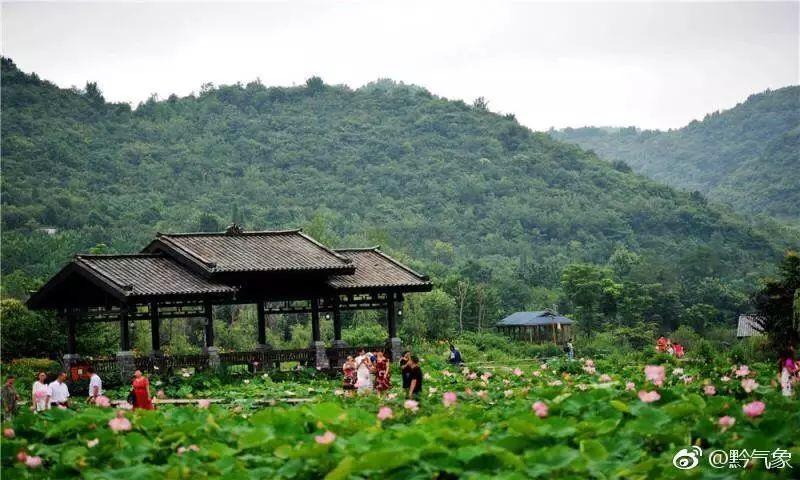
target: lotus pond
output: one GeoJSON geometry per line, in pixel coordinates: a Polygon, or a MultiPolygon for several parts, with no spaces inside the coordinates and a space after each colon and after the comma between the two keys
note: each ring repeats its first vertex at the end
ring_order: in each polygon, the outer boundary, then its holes
{"type": "MultiPolygon", "coordinates": [[[[774,368],[765,364],[743,366],[726,363],[678,362],[666,357],[629,365],[603,360],[526,361],[515,364],[476,364],[456,369],[434,360],[423,362],[424,392],[418,402],[407,402],[397,386],[387,397],[344,395],[339,381],[310,372],[300,375],[247,373],[225,377],[195,376],[153,379],[154,389],[163,389],[165,397],[191,399],[188,405],[160,405],[156,411],[133,411],[80,404],[69,410],[54,409],[37,415],[24,411],[3,425],[2,470],[3,478],[174,479],[394,478],[401,479],[458,478],[632,478],[796,478],[800,467],[800,410],[796,399],[783,397],[775,384],[774,368]],[[720,451],[738,456],[721,463],[720,451]],[[695,468],[681,469],[691,465],[692,455],[698,460],[695,468]],[[709,462],[717,454],[716,467],[709,462]]],[[[113,398],[125,398],[122,390],[108,394],[113,398]]],[[[399,383],[398,371],[393,371],[393,382],[399,383]]]]}

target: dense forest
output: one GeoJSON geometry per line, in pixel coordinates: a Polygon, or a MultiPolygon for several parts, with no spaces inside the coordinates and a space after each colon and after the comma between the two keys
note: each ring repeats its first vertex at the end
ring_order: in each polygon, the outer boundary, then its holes
{"type": "Polygon", "coordinates": [[[731,204],[735,210],[745,214],[767,215],[797,224],[800,220],[800,110],[800,85],[753,95],[732,109],[707,115],[702,121],[693,121],[684,128],[668,131],[644,131],[634,128],[602,128],[590,127],[549,132],[555,138],[574,143],[598,153],[601,158],[614,162],[623,162],[637,172],[675,187],[704,194],[710,199],[731,204]]]}
{"type": "MultiPolygon", "coordinates": [[[[627,165],[604,162],[593,153],[522,127],[512,115],[495,115],[479,100],[472,105],[435,96],[422,88],[382,79],[358,89],[329,85],[316,76],[297,88],[266,87],[258,81],[226,86],[204,85],[198,94],[149,100],[136,107],[106,102],[97,84],[65,90],[17,68],[10,59],[2,59],[2,296],[23,298],[78,251],[132,252],[140,250],[157,231],[218,231],[233,220],[250,229],[301,227],[330,246],[379,245],[432,276],[439,288],[422,298],[430,328],[454,329],[461,319],[468,328],[486,327],[513,310],[553,307],[573,313],[587,330],[606,323],[622,326],[649,323],[666,330],[686,322],[698,330],[723,322],[730,324],[736,312],[751,308],[748,298],[761,276],[768,274],[787,248],[798,246],[798,231],[767,220],[755,225],[697,193],[684,193],[631,172],[627,165]]],[[[798,173],[786,168],[773,173],[786,182],[798,173]]],[[[730,113],[711,116],[705,123],[722,122],[730,113]]],[[[403,321],[412,323],[413,304],[403,321]]],[[[761,95],[767,99],[790,91],[761,95]]],[[[765,153],[753,146],[752,155],[765,153]]]]}

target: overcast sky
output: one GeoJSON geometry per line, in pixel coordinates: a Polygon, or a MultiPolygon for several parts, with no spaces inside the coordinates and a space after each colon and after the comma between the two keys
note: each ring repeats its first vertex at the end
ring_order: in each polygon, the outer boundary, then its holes
{"type": "Polygon", "coordinates": [[[138,103],[156,92],[160,98],[197,92],[203,83],[225,84],[260,79],[265,85],[294,85],[315,74],[329,83],[359,86],[381,77],[425,86],[435,94],[470,102],[479,95],[487,98],[491,110],[515,114],[521,122],[533,128],[597,125],[634,125],[647,128],[677,128],[709,112],[732,107],[752,93],[798,83],[799,3],[544,3],[489,1],[480,3],[428,1],[424,2],[293,1],[262,3],[124,3],[103,4],[51,3],[3,3],[2,8],[2,51],[22,68],[64,87],[84,86],[87,81],[97,81],[107,100],[138,103]]]}

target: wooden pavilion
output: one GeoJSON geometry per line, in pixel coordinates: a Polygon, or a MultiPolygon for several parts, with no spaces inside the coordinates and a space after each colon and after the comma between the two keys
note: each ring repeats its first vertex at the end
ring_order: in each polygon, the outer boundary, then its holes
{"type": "MultiPolygon", "coordinates": [[[[140,254],[78,255],[28,298],[27,305],[32,310],[55,310],[68,329],[68,343],[64,363],[68,367],[80,360],[76,347],[77,330],[81,322],[118,322],[120,330],[120,350],[115,359],[106,361],[108,369],[117,368],[123,377],[136,368],[144,370],[189,366],[202,368],[221,364],[276,364],[283,361],[297,361],[323,368],[341,363],[341,359],[354,352],[356,347],[347,347],[341,339],[341,314],[342,310],[381,309],[386,311],[389,338],[382,348],[394,358],[400,354],[402,343],[397,334],[396,315],[405,293],[431,291],[432,285],[427,276],[420,274],[374,247],[370,248],[332,250],[299,230],[267,231],[244,231],[234,225],[221,233],[197,233],[159,234],[140,254]],[[213,305],[256,303],[258,340],[256,351],[220,353],[214,344],[213,305]],[[160,351],[160,324],[163,319],[205,317],[205,347],[202,355],[167,357],[160,351]],[[305,313],[311,315],[312,343],[306,350],[275,350],[266,341],[266,314],[305,313]],[[152,351],[147,357],[136,357],[131,350],[130,321],[150,320],[152,335],[152,351]],[[333,315],[334,344],[328,349],[320,338],[320,312],[333,315]]],[[[95,360],[95,369],[103,369],[103,362],[95,360]]]]}
{"type": "Polygon", "coordinates": [[[571,336],[571,327],[573,323],[571,319],[559,315],[549,310],[541,311],[517,312],[506,317],[495,325],[498,330],[514,338],[534,342],[542,342],[565,343],[571,336]]]}

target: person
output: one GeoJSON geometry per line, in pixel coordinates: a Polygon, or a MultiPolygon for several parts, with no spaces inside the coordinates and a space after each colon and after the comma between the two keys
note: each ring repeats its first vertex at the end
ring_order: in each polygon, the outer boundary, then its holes
{"type": "Polygon", "coordinates": [[[352,356],[348,356],[342,367],[343,373],[343,389],[352,392],[355,388],[356,380],[356,365],[354,360],[352,356]]]}
{"type": "Polygon", "coordinates": [[[674,356],[677,358],[683,358],[685,353],[684,348],[681,344],[675,343],[673,344],[674,356]]]}
{"type": "Polygon", "coordinates": [[[134,409],[138,409],[153,410],[154,408],[151,400],[150,391],[149,380],[144,376],[140,370],[136,370],[134,373],[134,379],[132,383],[133,390],[135,397],[134,409]]]}
{"type": "Polygon", "coordinates": [[[65,382],[67,377],[67,373],[63,371],[58,374],[56,379],[48,385],[48,393],[47,391],[49,405],[66,408],[69,406],[69,400],[70,394],[67,386],[65,382]]]}
{"type": "Polygon", "coordinates": [[[568,359],[571,361],[574,359],[574,348],[573,339],[569,338],[566,346],[567,348],[568,359]]]}
{"type": "Polygon", "coordinates": [[[662,336],[657,340],[656,349],[657,351],[663,353],[667,351],[667,346],[668,340],[663,336],[662,336]]]}
{"type": "Polygon", "coordinates": [[[405,366],[409,359],[411,355],[411,351],[405,350],[402,354],[400,359],[399,360],[401,371],[405,366]]]}
{"type": "Polygon", "coordinates": [[[666,349],[666,353],[671,356],[674,355],[674,348],[670,339],[667,339],[666,349]]]}
{"type": "Polygon", "coordinates": [[[385,356],[384,352],[378,351],[376,356],[377,358],[375,366],[376,374],[376,390],[381,397],[383,393],[391,388],[390,373],[390,365],[388,360],[385,356]]]}
{"type": "Polygon", "coordinates": [[[357,372],[357,376],[356,387],[360,393],[363,393],[371,390],[373,386],[371,375],[371,371],[373,368],[370,356],[366,353],[364,349],[361,349],[358,357],[356,357],[355,361],[357,372]]]}
{"type": "Polygon", "coordinates": [[[779,358],[779,376],[782,393],[783,396],[789,397],[793,395],[793,384],[798,371],[798,365],[795,359],[795,350],[793,346],[789,346],[785,353],[779,358]]]}
{"type": "Polygon", "coordinates": [[[459,350],[451,343],[449,344],[450,350],[449,364],[458,365],[463,364],[461,355],[459,350]]]}
{"type": "Polygon", "coordinates": [[[3,408],[2,410],[4,417],[9,418],[13,417],[18,408],[18,403],[21,399],[14,386],[15,380],[15,375],[8,375],[2,389],[0,396],[3,408]]]}
{"type": "Polygon", "coordinates": [[[408,398],[418,399],[422,388],[423,375],[419,364],[419,360],[417,356],[411,356],[406,366],[408,378],[408,387],[407,394],[408,398]]]}
{"type": "Polygon", "coordinates": [[[33,383],[32,392],[32,398],[31,409],[36,412],[44,411],[50,408],[48,400],[48,386],[46,382],[46,378],[47,376],[45,372],[39,372],[37,375],[37,380],[33,383]]]}
{"type": "Polygon", "coordinates": [[[98,374],[97,374],[92,366],[87,367],[87,371],[90,375],[89,390],[89,402],[94,403],[97,397],[101,396],[103,394],[102,385],[102,381],[98,374]]]}

